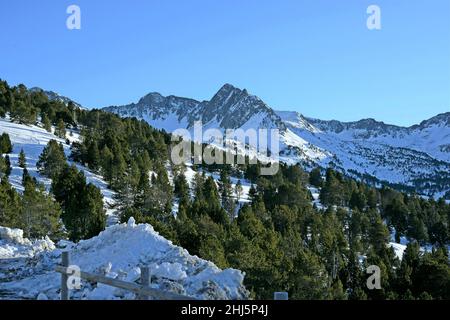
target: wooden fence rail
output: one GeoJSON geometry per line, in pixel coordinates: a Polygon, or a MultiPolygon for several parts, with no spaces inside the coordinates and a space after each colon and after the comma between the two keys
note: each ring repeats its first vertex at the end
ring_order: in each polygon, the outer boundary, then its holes
{"type": "MultiPolygon", "coordinates": [[[[104,276],[81,271],[80,270],[79,278],[96,283],[102,283],[114,287],[130,291],[136,294],[137,299],[142,300],[147,300],[151,298],[162,300],[195,300],[194,298],[156,289],[150,287],[151,282],[149,268],[147,267],[142,267],[141,270],[140,284],[133,283],[111,278],[104,276]]],[[[61,273],[61,300],[70,300],[70,291],[68,285],[69,276],[73,275],[73,269],[70,268],[70,259],[69,252],[62,252],[62,258],[61,265],[55,267],[56,272],[61,273]]],[[[274,292],[274,300],[288,300],[288,292],[274,292]]]]}
{"type": "MultiPolygon", "coordinates": [[[[148,266],[141,268],[141,275],[140,284],[133,283],[111,278],[104,276],[81,271],[79,275],[80,278],[88,281],[105,284],[114,287],[130,291],[136,294],[138,300],[147,300],[151,297],[152,298],[163,300],[195,300],[194,298],[156,289],[150,287],[150,274],[148,266]]],[[[56,266],[55,271],[61,274],[61,300],[70,300],[70,293],[68,283],[69,276],[73,275],[73,270],[69,268],[70,264],[70,259],[69,252],[62,252],[62,263],[60,266],[56,266]]]]}

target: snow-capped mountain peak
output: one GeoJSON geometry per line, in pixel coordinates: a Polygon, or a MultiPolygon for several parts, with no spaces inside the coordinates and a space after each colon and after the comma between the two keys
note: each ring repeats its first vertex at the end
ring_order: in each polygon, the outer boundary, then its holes
{"type": "Polygon", "coordinates": [[[196,100],[174,96],[169,96],[165,97],[158,93],[150,93],[140,99],[138,103],[134,103],[123,106],[113,106],[105,108],[105,110],[116,113],[123,116],[130,116],[145,119],[155,127],[172,131],[178,128],[191,128],[196,121],[202,121],[203,124],[212,127],[217,127],[223,129],[237,129],[243,127],[253,127],[278,128],[285,129],[284,124],[274,111],[258,97],[250,94],[246,89],[242,90],[226,83],[209,101],[200,102],[196,100]]]}

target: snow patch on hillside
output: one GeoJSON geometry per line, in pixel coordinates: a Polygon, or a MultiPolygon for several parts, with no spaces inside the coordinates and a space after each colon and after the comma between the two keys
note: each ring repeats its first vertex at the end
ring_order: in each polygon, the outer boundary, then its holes
{"type": "MultiPolygon", "coordinates": [[[[23,149],[26,155],[27,169],[30,175],[36,178],[39,182],[44,184],[47,190],[50,190],[51,184],[51,180],[39,174],[36,164],[43,150],[50,140],[55,140],[63,145],[64,150],[67,157],[70,155],[70,145],[66,144],[66,141],[38,126],[13,123],[8,119],[4,119],[0,118],[0,134],[6,132],[10,137],[11,142],[13,145],[13,152],[9,154],[11,162],[12,170],[9,180],[13,187],[20,192],[23,191],[22,181],[23,169],[19,167],[18,163],[19,153],[23,149]]],[[[87,182],[93,184],[100,189],[103,195],[104,206],[107,212],[108,220],[108,226],[117,223],[117,218],[114,211],[110,208],[114,203],[114,191],[108,188],[107,183],[98,175],[92,172],[83,166],[76,164],[77,168],[84,173],[87,182]]],[[[71,136],[67,134],[68,140],[72,142],[81,140],[79,134],[75,131],[71,136]]]]}

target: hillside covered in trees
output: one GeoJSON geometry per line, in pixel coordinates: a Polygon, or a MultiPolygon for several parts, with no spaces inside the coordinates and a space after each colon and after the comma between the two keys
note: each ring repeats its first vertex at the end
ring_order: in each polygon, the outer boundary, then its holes
{"type": "Polygon", "coordinates": [[[258,173],[264,164],[224,165],[193,165],[196,174],[191,185],[187,182],[184,165],[176,166],[169,161],[172,144],[170,135],[134,118],[124,118],[100,110],[84,110],[73,104],[49,99],[42,91],[29,91],[23,84],[12,88],[4,80],[0,84],[0,117],[25,125],[37,124],[70,143],[71,154],[67,160],[61,144],[54,140],[49,142],[36,163],[40,174],[52,181],[50,191],[27,173],[26,150],[20,155],[19,164],[23,171],[23,190],[18,191],[9,184],[11,143],[7,133],[0,136],[0,226],[24,229],[26,237],[37,238],[48,236],[55,240],[68,238],[74,241],[92,238],[105,228],[106,218],[100,190],[89,182],[76,166],[68,164],[68,160],[85,166],[102,176],[116,194],[116,209],[123,223],[133,216],[138,223],[149,223],[163,236],[186,249],[193,255],[212,261],[221,268],[232,267],[246,272],[245,285],[254,298],[270,299],[275,291],[288,291],[291,299],[450,299],[450,271],[448,249],[450,242],[450,205],[443,200],[426,199],[412,193],[403,193],[387,187],[376,188],[367,183],[352,179],[330,168],[317,168],[308,173],[299,165],[282,165],[275,176],[262,176],[258,173]],[[381,290],[368,290],[366,268],[375,264],[381,268],[381,290]],[[242,205],[238,202],[243,187],[232,187],[231,177],[250,180],[252,186],[249,193],[250,202],[242,205]],[[397,242],[406,238],[409,243],[400,261],[389,244],[392,235],[397,242]],[[309,186],[315,186],[320,192],[321,207],[314,205],[309,186]],[[68,138],[76,132],[81,139],[71,142],[68,138]],[[208,173],[216,173],[220,177],[217,182],[208,173]],[[174,215],[174,202],[178,206],[174,215]]]}

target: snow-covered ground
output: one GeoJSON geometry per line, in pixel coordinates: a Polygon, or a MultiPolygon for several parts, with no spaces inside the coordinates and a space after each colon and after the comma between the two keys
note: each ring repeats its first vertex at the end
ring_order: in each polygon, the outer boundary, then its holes
{"type": "Polygon", "coordinates": [[[23,237],[23,230],[19,229],[13,229],[2,227],[0,227],[0,259],[23,258],[34,256],[41,252],[55,249],[53,242],[47,237],[41,240],[31,241],[23,237]]]}
{"type": "MultiPolygon", "coordinates": [[[[39,174],[36,164],[43,150],[50,140],[55,140],[63,144],[64,150],[67,157],[70,155],[70,145],[66,144],[65,140],[59,138],[53,134],[38,126],[32,125],[26,125],[14,123],[7,119],[0,118],[0,134],[6,132],[10,137],[13,148],[13,152],[9,154],[11,162],[12,170],[9,180],[13,187],[19,191],[23,191],[22,180],[23,169],[18,166],[19,153],[23,149],[26,155],[27,165],[27,169],[31,175],[37,179],[41,183],[49,190],[51,186],[51,180],[39,174]]],[[[116,223],[118,219],[114,211],[110,208],[114,203],[114,191],[108,188],[107,183],[98,175],[92,172],[83,166],[76,164],[77,168],[84,172],[87,182],[96,185],[101,191],[104,198],[104,206],[107,212],[108,220],[108,226],[116,223]]],[[[79,136],[75,131],[72,135],[66,134],[70,142],[79,141],[79,136]]]]}
{"type": "Polygon", "coordinates": [[[327,208],[321,203],[320,198],[320,189],[316,187],[309,185],[308,184],[307,189],[310,191],[313,198],[312,205],[316,207],[317,209],[321,210],[327,208]]]}
{"type": "MultiPolygon", "coordinates": [[[[79,266],[82,271],[100,274],[130,282],[138,282],[141,266],[149,266],[152,278],[151,287],[200,299],[246,299],[250,295],[243,285],[244,273],[234,269],[221,270],[211,262],[192,256],[184,249],[173,244],[161,236],[148,224],[136,225],[132,217],[127,224],[119,224],[109,227],[98,236],[75,244],[67,241],[62,241],[56,245],[48,239],[33,242],[23,238],[22,230],[13,230],[6,228],[0,228],[0,295],[12,298],[31,299],[41,298],[58,299],[60,284],[60,275],[53,270],[60,262],[62,250],[70,250],[71,265],[79,266]]],[[[72,290],[72,296],[76,299],[134,299],[134,294],[104,285],[95,285],[82,281],[81,290],[72,290]]]]}

